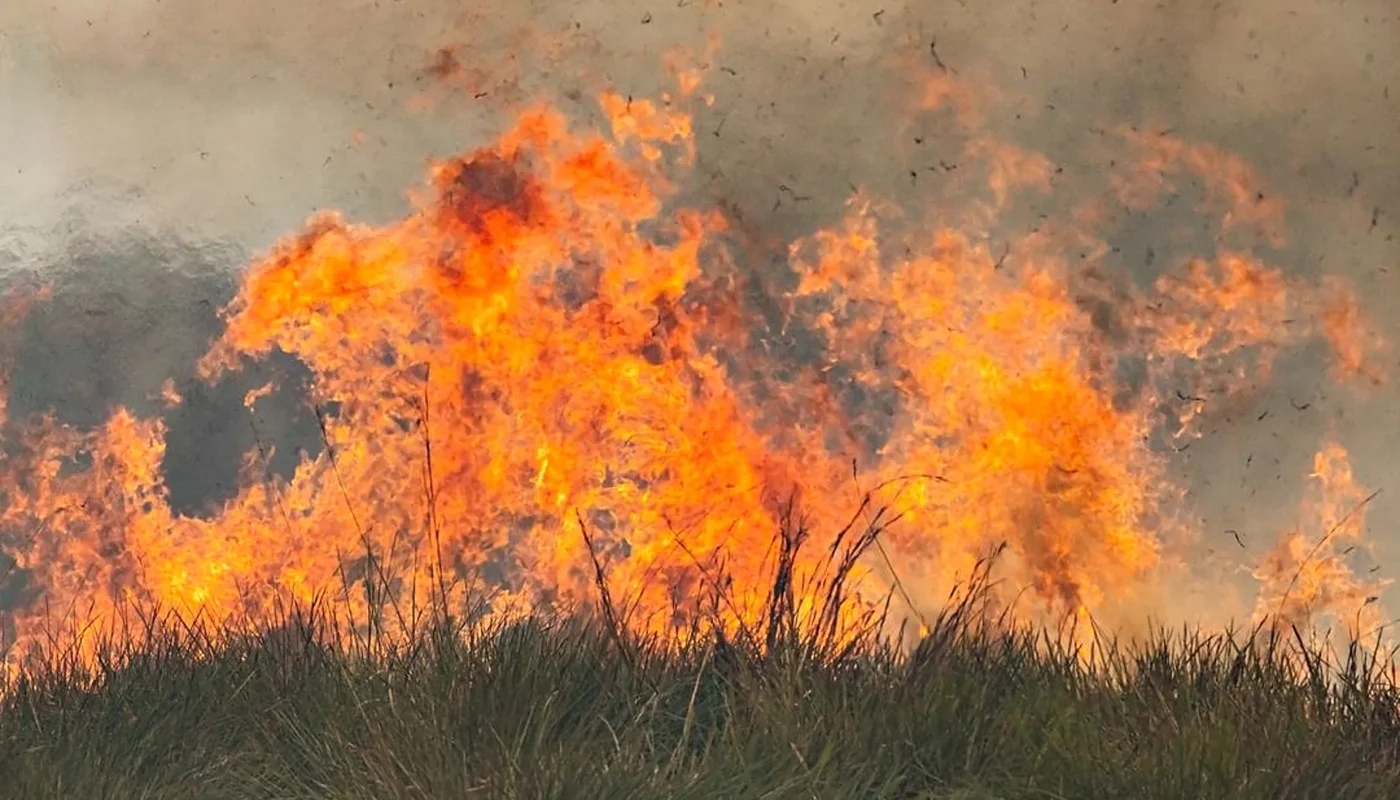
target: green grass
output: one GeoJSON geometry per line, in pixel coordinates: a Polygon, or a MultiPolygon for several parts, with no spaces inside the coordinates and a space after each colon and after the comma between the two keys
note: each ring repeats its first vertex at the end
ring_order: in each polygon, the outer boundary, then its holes
{"type": "Polygon", "coordinates": [[[623,639],[603,624],[538,618],[502,627],[464,629],[438,624],[409,648],[347,649],[324,646],[315,620],[297,616],[276,634],[237,637],[217,646],[197,627],[157,624],[153,643],[137,651],[112,649],[97,670],[86,671],[59,657],[10,686],[0,710],[0,795],[17,798],[997,798],[1400,798],[1400,721],[1394,688],[1355,651],[1336,668],[1309,659],[1300,639],[1256,633],[1243,639],[1180,634],[1133,648],[1107,646],[1102,668],[1088,671],[1075,656],[1032,633],[995,628],[966,613],[949,613],[912,657],[903,660],[870,644],[842,653],[781,637],[769,648],[702,636],[671,648],[623,639]]]}

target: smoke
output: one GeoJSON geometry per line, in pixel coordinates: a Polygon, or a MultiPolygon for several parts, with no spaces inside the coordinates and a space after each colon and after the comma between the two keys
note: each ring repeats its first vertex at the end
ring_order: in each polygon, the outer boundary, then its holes
{"type": "MultiPolygon", "coordinates": [[[[854,186],[916,209],[950,176],[933,168],[957,150],[942,129],[911,127],[907,98],[925,72],[956,75],[1000,94],[983,102],[987,132],[1045,155],[1068,175],[1103,172],[1095,139],[1122,123],[1218,145],[1251,161],[1288,211],[1287,245],[1265,255],[1291,274],[1338,274],[1353,282],[1369,314],[1400,336],[1400,114],[1400,14],[1389,0],[1185,2],[1128,0],[826,3],[809,0],[515,2],[477,10],[453,1],[315,0],[213,4],[191,0],[10,0],[0,10],[0,206],[0,270],[38,272],[56,284],[56,306],[25,325],[12,388],[14,414],[55,407],[66,420],[89,425],[114,403],[150,407],[168,375],[190,392],[193,361],[218,329],[212,311],[228,298],[235,269],[318,209],[338,208],[357,221],[386,221],[407,208],[402,189],[419,181],[426,160],[479,144],[504,123],[512,106],[545,91],[582,115],[600,84],[645,96],[668,85],[659,65],[681,44],[709,65],[705,87],[717,100],[697,115],[698,166],[690,195],[723,206],[778,253],[784,240],[837,220],[854,186]],[[448,45],[461,69],[445,84],[428,68],[448,45]]],[[[1223,530],[1237,530],[1252,560],[1288,519],[1314,449],[1329,430],[1352,450],[1360,480],[1384,489],[1396,474],[1387,455],[1400,445],[1400,428],[1387,395],[1366,400],[1329,388],[1317,358],[1293,361],[1256,395],[1207,419],[1206,436],[1178,460],[1211,547],[1236,548],[1223,530]]],[[[244,433],[218,438],[205,430],[238,407],[246,385],[217,389],[172,432],[172,457],[191,459],[173,473],[208,472],[193,459],[236,460],[250,445],[244,433]]],[[[1153,222],[1123,220],[1111,232],[1111,266],[1150,278],[1170,250],[1153,222]]],[[[262,421],[311,448],[311,437],[286,407],[262,421]]],[[[1052,198],[1033,199],[990,234],[1013,236],[1052,198]]],[[[1394,517],[1400,499],[1385,493],[1373,507],[1373,518],[1394,517]]],[[[1381,559],[1400,550],[1400,537],[1383,530],[1381,559]]],[[[187,494],[218,493],[202,484],[187,494]]]]}
{"type": "Polygon", "coordinates": [[[906,166],[890,158],[890,136],[903,112],[893,101],[904,81],[892,51],[931,49],[942,64],[1005,88],[993,132],[1069,159],[1094,125],[1139,122],[1161,126],[1239,152],[1262,166],[1291,199],[1340,213],[1345,204],[1361,224],[1400,195],[1393,148],[1400,125],[1400,93],[1399,16],[1382,0],[1339,3],[1073,2],[939,3],[681,2],[523,2],[478,9],[447,0],[413,3],[330,0],[301,4],[269,0],[214,7],[195,0],[91,0],[55,5],[20,0],[0,10],[5,108],[0,130],[10,174],[21,175],[3,210],[12,221],[49,221],[92,181],[128,188],[140,197],[102,206],[102,213],[261,245],[288,230],[288,221],[332,205],[355,217],[379,218],[402,209],[401,190],[418,179],[425,156],[450,154],[501,124],[504,105],[546,89],[561,96],[607,82],[641,94],[665,82],[658,65],[678,44],[703,52],[713,31],[721,41],[709,87],[718,97],[701,144],[712,177],[757,210],[772,204],[778,183],[816,202],[811,217],[843,199],[852,183],[879,189],[903,183],[906,166]],[[444,45],[456,45],[480,95],[431,112],[409,112],[404,105],[431,87],[425,68],[444,45]]]}

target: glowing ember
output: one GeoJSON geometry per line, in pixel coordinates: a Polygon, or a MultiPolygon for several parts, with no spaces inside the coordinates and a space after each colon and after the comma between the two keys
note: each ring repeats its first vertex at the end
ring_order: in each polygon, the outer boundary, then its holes
{"type": "MultiPolygon", "coordinates": [[[[43,600],[15,614],[11,665],[51,631],[77,637],[91,619],[113,621],[127,602],[150,603],[215,620],[267,625],[285,603],[329,591],[352,620],[367,625],[379,604],[366,585],[389,590],[393,608],[418,610],[491,592],[495,611],[595,604],[595,556],[628,626],[665,635],[707,620],[729,627],[756,623],[773,582],[775,538],[801,521],[809,538],[792,578],[803,615],[817,614],[815,589],[854,514],[856,531],[878,523],[882,537],[851,576],[853,600],[840,624],[851,625],[897,590],[896,616],[934,613],[986,555],[1004,545],[1002,601],[1045,621],[1114,614],[1109,601],[1146,579],[1176,534],[1158,434],[1190,435],[1198,391],[1230,389],[1280,347],[1319,335],[1331,342],[1343,373],[1378,379],[1364,322],[1343,288],[1299,285],[1244,253],[1191,261],[1145,290],[1059,258],[1044,239],[1027,239],[1009,260],[966,232],[886,221],[868,197],[854,197],[845,223],[792,245],[781,332],[768,329],[744,302],[746,274],[725,257],[726,221],[720,214],[666,209],[678,171],[693,159],[690,119],[673,105],[602,95],[612,135],[577,134],[549,108],[529,110],[492,146],[437,165],[413,215],[378,229],[323,215],[248,270],[222,336],[201,366],[207,379],[279,349],[313,370],[312,398],[327,446],[286,481],[265,480],[265,451],[248,454],[239,492],[208,520],[173,513],[161,473],[164,426],[122,410],[91,435],[36,422],[3,465],[5,529],[29,532],[14,555],[42,589],[43,600]],[[811,352],[776,354],[771,337],[798,330],[811,352]],[[1144,375],[1127,382],[1122,366],[1145,360],[1144,375]]],[[[1219,177],[1207,196],[1228,225],[1255,224],[1280,237],[1281,211],[1257,195],[1249,169],[1217,151],[1162,138],[1129,137],[1144,159],[1114,190],[1132,205],[1151,202],[1164,176],[1186,168],[1219,177]]],[[[1261,579],[1292,621],[1361,597],[1333,557],[1304,557],[1300,533],[1262,568],[1261,579]]],[[[1050,190],[1046,159],[981,136],[967,152],[987,165],[993,209],[1022,187],[1050,190]]],[[[1317,471],[1339,503],[1354,496],[1343,454],[1329,447],[1317,471]]],[[[921,103],[970,102],[967,87],[931,83],[921,103]]],[[[682,98],[697,91],[699,76],[682,71],[682,98]]],[[[390,613],[375,624],[399,631],[409,622],[390,613]]],[[[1329,539],[1354,540],[1359,516],[1329,539]]],[[[171,384],[164,402],[183,402],[171,384]]]]}

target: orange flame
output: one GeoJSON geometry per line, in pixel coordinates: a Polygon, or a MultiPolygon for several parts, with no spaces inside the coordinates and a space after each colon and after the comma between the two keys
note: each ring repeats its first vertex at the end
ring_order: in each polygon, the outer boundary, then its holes
{"type": "Polygon", "coordinates": [[[1304,504],[1304,525],[1285,534],[1255,572],[1263,587],[1255,612],[1256,619],[1269,619],[1286,629],[1293,626],[1307,631],[1318,617],[1331,617],[1344,626],[1349,639],[1366,641],[1385,629],[1387,620],[1378,600],[1389,580],[1358,576],[1348,562],[1348,556],[1364,544],[1365,508],[1371,498],[1355,480],[1346,451],[1332,442],[1316,454],[1313,474],[1315,492],[1304,504]]]}
{"type": "MultiPolygon", "coordinates": [[[[290,481],[263,480],[260,452],[247,455],[238,492],[209,520],[172,512],[161,472],[165,426],[121,409],[90,435],[43,420],[33,423],[0,473],[8,500],[0,525],[33,532],[15,554],[46,595],[43,605],[15,612],[12,667],[54,626],[90,651],[86,620],[117,619],[127,602],[151,603],[217,620],[269,624],[282,603],[332,591],[360,625],[379,613],[371,596],[352,587],[384,578],[396,607],[465,606],[473,594],[493,590],[494,610],[586,606],[595,602],[595,557],[632,628],[666,634],[709,620],[729,629],[756,623],[772,582],[774,534],[799,520],[811,538],[791,583],[805,592],[823,572],[850,516],[883,529],[880,554],[858,564],[847,626],[897,591],[915,617],[937,609],[987,554],[1005,546],[1003,601],[1049,619],[1087,619],[1151,573],[1173,534],[1163,455],[1152,444],[1165,412],[1186,433],[1199,404],[1180,409],[1165,385],[1195,366],[1197,383],[1238,378],[1234,355],[1256,352],[1263,367],[1275,349],[1318,334],[1330,339],[1346,374],[1363,373],[1376,343],[1340,289],[1312,289],[1241,253],[1190,262],[1146,291],[1071,265],[1033,238],[1006,264],[970,235],[945,228],[886,230],[873,200],[858,194],[842,224],[792,244],[778,324],[763,324],[744,303],[753,279],[725,256],[726,219],[715,213],[665,210],[679,169],[694,162],[691,119],[674,104],[601,95],[611,135],[577,133],[545,106],[528,110],[491,146],[436,165],[412,215],[379,229],[325,214],[250,268],[200,373],[208,379],[278,349],[309,366],[325,451],[304,457],[290,481]],[[1117,373],[1129,355],[1146,356],[1148,374],[1133,391],[1117,373]]],[[[1144,141],[1153,173],[1179,161],[1224,179],[1225,225],[1273,220],[1246,192],[1253,175],[1225,155],[1158,137],[1144,141]]],[[[1021,185],[1048,190],[1049,161],[1011,146],[978,139],[968,156],[985,158],[997,207],[1021,185]]],[[[1322,592],[1310,576],[1292,605],[1287,614],[1310,614],[1322,592]]],[[[1317,472],[1349,480],[1331,449],[1317,472]]],[[[699,74],[677,69],[683,97],[695,94],[699,74]]],[[[928,104],[965,96],[941,82],[928,104]]],[[[1260,573],[1267,589],[1297,558],[1260,573]]],[[[1141,203],[1140,186],[1119,187],[1141,203]]]]}

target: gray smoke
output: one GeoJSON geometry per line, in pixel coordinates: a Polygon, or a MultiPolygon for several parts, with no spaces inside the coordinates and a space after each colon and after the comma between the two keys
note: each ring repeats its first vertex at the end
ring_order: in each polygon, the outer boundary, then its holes
{"type": "MultiPolygon", "coordinates": [[[[1046,154],[1068,174],[1099,174],[1092,141],[1105,126],[1139,123],[1236,152],[1253,162],[1289,211],[1289,245],[1267,257],[1294,275],[1345,275],[1393,340],[1400,336],[1400,12],[1391,0],[1236,0],[1232,2],[1116,0],[849,2],[811,0],[514,2],[476,9],[448,0],[258,0],[221,4],[184,0],[8,0],[0,15],[0,271],[41,271],[59,285],[56,304],[26,325],[15,380],[15,412],[55,406],[68,421],[91,425],[111,403],[148,404],[167,375],[187,386],[193,360],[218,328],[211,311],[228,297],[237,267],[320,208],[337,208],[360,221],[386,221],[406,209],[402,191],[419,180],[425,160],[481,144],[506,121],[501,109],[545,90],[581,114],[600,83],[645,96],[667,85],[658,64],[678,44],[701,52],[712,29],[722,43],[707,81],[718,102],[698,115],[699,166],[691,192],[780,241],[838,219],[853,185],[916,207],[942,178],[923,168],[955,150],[933,127],[894,141],[907,115],[897,100],[910,83],[889,54],[907,51],[1005,87],[1005,102],[990,109],[989,132],[1046,154]],[[424,74],[437,49],[453,44],[475,87],[449,98],[424,74]],[[424,96],[438,101],[431,111],[407,108],[424,96]]],[[[1315,353],[1295,360],[1246,406],[1221,411],[1179,465],[1201,512],[1208,546],[1238,547],[1223,531],[1238,529],[1252,559],[1289,520],[1312,451],[1330,429],[1352,450],[1361,481],[1386,490],[1397,477],[1389,456],[1400,444],[1392,390],[1365,402],[1328,385],[1315,353]]],[[[236,417],[242,384],[214,390],[176,425],[186,457],[228,463],[251,444],[236,417]]],[[[1150,247],[1166,252],[1152,224],[1125,224],[1107,234],[1118,251],[1109,265],[1147,276],[1150,247]]],[[[304,422],[288,409],[268,423],[301,445],[315,447],[304,422]]],[[[1400,554],[1400,532],[1379,527],[1381,564],[1400,554]]],[[[1396,516],[1400,492],[1391,491],[1371,506],[1374,520],[1396,516]]],[[[228,476],[207,463],[191,471],[228,476]]],[[[202,484],[181,495],[219,492],[202,484]]]]}

